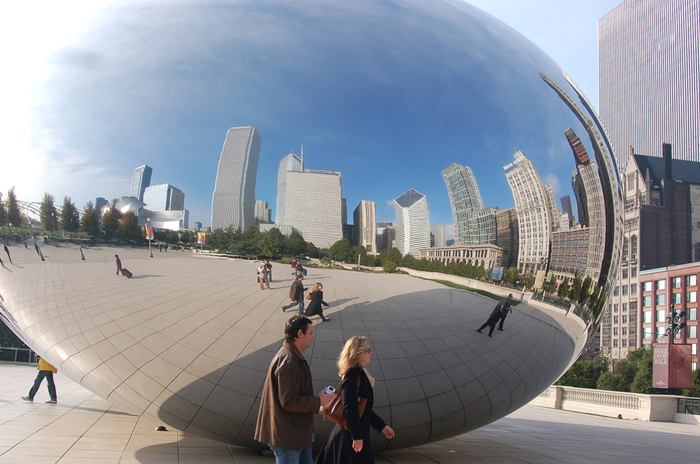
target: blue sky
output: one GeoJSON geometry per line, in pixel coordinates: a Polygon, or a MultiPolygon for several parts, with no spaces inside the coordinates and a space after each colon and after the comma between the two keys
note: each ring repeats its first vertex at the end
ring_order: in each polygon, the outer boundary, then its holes
{"type": "MultiPolygon", "coordinates": [[[[482,38],[502,31],[498,25],[462,22],[449,6],[414,15],[401,3],[387,2],[382,6],[358,1],[359,20],[349,24],[343,7],[273,8],[261,2],[245,10],[243,18],[209,1],[205,7],[107,6],[77,29],[82,32],[46,58],[47,78],[33,89],[31,149],[40,175],[26,176],[28,157],[2,160],[8,168],[0,178],[0,189],[14,182],[21,197],[37,197],[46,189],[56,196],[70,195],[80,204],[97,196],[112,197],[127,193],[132,168],[145,162],[154,168],[152,183],[169,182],[185,190],[191,221],[209,222],[209,206],[217,161],[228,126],[253,124],[263,139],[256,196],[274,204],[277,161],[304,143],[307,167],[341,170],[350,213],[360,199],[376,200],[379,219],[394,220],[388,201],[412,187],[427,194],[433,222],[450,222],[449,202],[439,171],[454,160],[473,166],[487,205],[510,207],[513,202],[501,169],[516,148],[522,148],[561,195],[569,193],[568,174],[573,166],[560,132],[569,124],[532,73],[515,84],[509,79],[534,62],[549,69],[550,63],[512,35],[501,48],[482,38]]],[[[548,1],[522,2],[493,0],[473,2],[530,38],[574,77],[592,101],[597,102],[597,19],[617,4],[613,1],[561,2],[548,1]]]]}

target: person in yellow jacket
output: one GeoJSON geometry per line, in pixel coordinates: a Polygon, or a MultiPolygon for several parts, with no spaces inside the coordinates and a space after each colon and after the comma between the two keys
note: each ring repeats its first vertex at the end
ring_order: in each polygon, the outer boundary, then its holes
{"type": "Polygon", "coordinates": [[[53,374],[57,373],[57,369],[38,355],[37,357],[39,363],[38,368],[38,373],[33,385],[29,392],[28,396],[23,396],[22,400],[32,402],[44,378],[47,379],[48,388],[50,396],[50,400],[46,403],[53,404],[57,404],[57,397],[56,390],[53,378],[53,374]]]}

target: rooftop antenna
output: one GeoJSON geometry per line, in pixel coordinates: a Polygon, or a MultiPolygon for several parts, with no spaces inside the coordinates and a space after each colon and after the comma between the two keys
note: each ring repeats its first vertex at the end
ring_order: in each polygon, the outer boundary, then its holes
{"type": "Polygon", "coordinates": [[[304,153],[303,144],[302,142],[301,149],[301,166],[303,172],[304,170],[304,153]]]}

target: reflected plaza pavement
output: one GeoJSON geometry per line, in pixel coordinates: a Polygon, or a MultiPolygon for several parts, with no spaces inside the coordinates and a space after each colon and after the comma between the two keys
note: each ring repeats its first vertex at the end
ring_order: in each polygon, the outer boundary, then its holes
{"type": "MultiPolygon", "coordinates": [[[[3,294],[4,304],[12,308],[14,330],[33,342],[33,348],[58,367],[60,378],[69,377],[123,410],[146,415],[185,432],[230,443],[256,447],[252,439],[262,385],[269,362],[281,343],[284,324],[293,312],[281,312],[292,278],[284,264],[275,265],[272,289],[263,291],[255,284],[256,263],[171,251],[149,258],[147,250],[109,247],[84,248],[85,262],[75,246],[43,246],[44,262],[39,261],[33,249],[13,247],[18,267],[8,276],[10,291],[3,294]],[[115,275],[114,253],[135,276],[131,280],[115,275]]],[[[335,362],[345,339],[353,335],[368,335],[375,353],[371,370],[376,379],[376,409],[398,432],[391,443],[377,437],[377,450],[402,448],[444,438],[485,425],[528,403],[564,371],[585,340],[585,325],[573,312],[547,311],[521,303],[508,318],[504,332],[496,331],[493,338],[475,332],[497,302],[485,297],[405,275],[310,269],[307,282],[323,282],[332,321],[318,324],[314,345],[306,352],[317,389],[337,383],[335,362]]],[[[318,420],[318,443],[329,431],[330,425],[318,420]]]]}

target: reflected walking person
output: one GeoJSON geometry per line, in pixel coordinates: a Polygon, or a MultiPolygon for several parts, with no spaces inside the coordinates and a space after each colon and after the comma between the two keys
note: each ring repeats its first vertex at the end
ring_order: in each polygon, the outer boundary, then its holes
{"type": "Polygon", "coordinates": [[[285,311],[291,308],[296,305],[298,305],[298,312],[299,316],[304,316],[304,292],[308,289],[303,286],[303,281],[304,277],[302,273],[296,276],[296,277],[290,288],[289,298],[292,300],[289,304],[282,306],[282,310],[285,311]]]}
{"type": "Polygon", "coordinates": [[[373,429],[381,433],[388,439],[392,439],[396,436],[394,430],[384,422],[382,418],[373,411],[373,388],[375,381],[366,368],[371,361],[372,353],[367,337],[361,336],[354,336],[346,341],[338,360],[338,373],[341,378],[340,391],[342,399],[342,416],[344,424],[336,424],[317,459],[315,464],[352,464],[356,463],[371,464],[375,463],[370,438],[370,430],[373,429]]]}
{"type": "Polygon", "coordinates": [[[499,321],[498,330],[503,332],[503,328],[504,322],[508,314],[508,313],[512,313],[512,307],[511,303],[513,295],[509,294],[506,301],[503,305],[501,309],[501,316],[499,321]]]}
{"type": "Polygon", "coordinates": [[[302,353],[313,343],[314,331],[311,321],[307,317],[294,316],[286,323],[283,344],[271,361],[263,388],[254,436],[254,440],[267,445],[272,449],[276,459],[276,464],[312,464],[313,427],[314,415],[328,405],[333,396],[322,391],[318,396],[314,396],[311,370],[302,353]]]}
{"type": "Polygon", "coordinates": [[[12,259],[10,253],[10,251],[6,243],[3,243],[3,246],[4,250],[8,257],[10,264],[13,264],[12,259]]]}
{"type": "Polygon", "coordinates": [[[122,263],[118,255],[119,254],[115,254],[116,271],[116,275],[117,275],[121,274],[123,269],[122,267],[122,263]]]}
{"type": "Polygon", "coordinates": [[[39,362],[38,369],[38,373],[33,385],[30,390],[28,396],[24,396],[21,398],[25,401],[32,402],[36,394],[37,393],[44,378],[46,378],[50,399],[45,403],[52,404],[57,404],[57,395],[53,376],[58,370],[52,365],[39,356],[36,356],[39,362]]]}
{"type": "Polygon", "coordinates": [[[321,282],[315,283],[312,291],[309,295],[311,300],[306,310],[306,316],[310,317],[318,314],[323,322],[330,321],[330,318],[325,317],[323,313],[323,306],[329,307],[329,304],[323,300],[324,295],[323,290],[323,286],[321,282]]]}
{"type": "Polygon", "coordinates": [[[489,332],[488,336],[491,337],[496,326],[502,315],[502,309],[507,300],[504,298],[498,303],[491,313],[489,317],[486,321],[477,331],[477,332],[481,333],[482,330],[488,326],[489,328],[489,332]]]}

